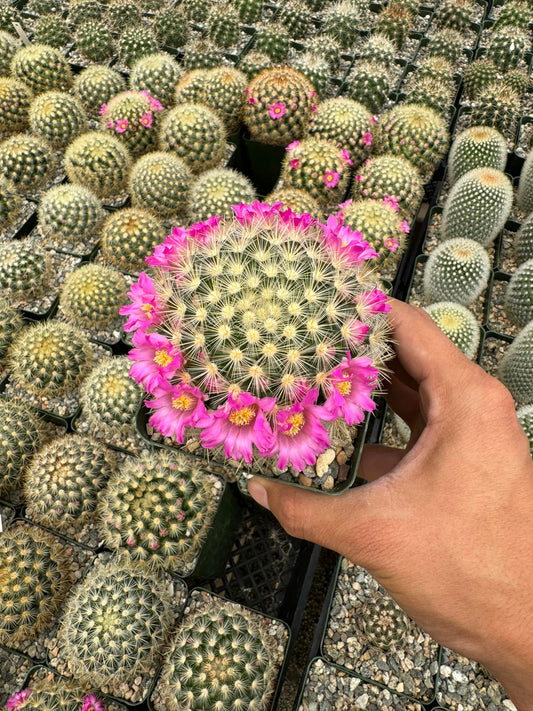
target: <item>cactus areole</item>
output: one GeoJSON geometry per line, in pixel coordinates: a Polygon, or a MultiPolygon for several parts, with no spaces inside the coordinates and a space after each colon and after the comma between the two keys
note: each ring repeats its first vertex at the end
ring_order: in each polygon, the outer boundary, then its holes
{"type": "Polygon", "coordinates": [[[250,463],[261,458],[275,458],[277,468],[301,471],[330,446],[330,429],[338,419],[351,426],[362,422],[366,413],[376,407],[370,396],[378,384],[381,369],[389,354],[386,319],[386,296],[379,289],[373,262],[378,256],[361,234],[344,225],[341,216],[330,216],[324,225],[307,214],[298,215],[278,204],[255,203],[234,205],[232,218],[211,217],[186,229],[177,227],[146,261],[153,271],[141,274],[129,293],[132,303],[120,309],[128,318],[124,328],[134,332],[131,375],[150,393],[146,403],[151,410],[150,426],[183,444],[187,430],[194,429],[207,450],[223,444],[225,456],[250,463]]]}

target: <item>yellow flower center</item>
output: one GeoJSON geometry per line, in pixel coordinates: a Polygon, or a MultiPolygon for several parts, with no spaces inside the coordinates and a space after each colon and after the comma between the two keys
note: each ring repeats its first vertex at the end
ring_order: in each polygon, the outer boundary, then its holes
{"type": "Polygon", "coordinates": [[[156,350],[154,357],[154,362],[158,365],[164,367],[168,366],[172,362],[172,358],[165,349],[156,350]]]}
{"type": "Polygon", "coordinates": [[[257,405],[250,406],[246,406],[238,410],[232,410],[228,418],[232,424],[239,426],[243,426],[247,425],[256,417],[257,411],[257,405]]]}
{"type": "Polygon", "coordinates": [[[283,434],[290,436],[295,436],[301,430],[305,423],[305,419],[302,413],[295,413],[288,416],[286,422],[291,425],[290,429],[282,431],[283,434]]]}
{"type": "Polygon", "coordinates": [[[145,304],[143,304],[143,306],[141,308],[142,311],[150,315],[153,308],[153,304],[147,303],[145,304]]]}
{"type": "Polygon", "coordinates": [[[195,399],[191,395],[187,393],[183,393],[183,394],[172,400],[172,406],[176,409],[182,411],[186,411],[192,408],[195,403],[195,399]]]}
{"type": "Polygon", "coordinates": [[[351,383],[348,381],[339,384],[337,388],[341,395],[345,396],[351,393],[351,383]]]}

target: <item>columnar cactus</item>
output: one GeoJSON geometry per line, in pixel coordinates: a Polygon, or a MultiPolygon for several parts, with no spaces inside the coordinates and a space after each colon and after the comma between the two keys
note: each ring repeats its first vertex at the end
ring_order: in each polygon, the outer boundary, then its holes
{"type": "Polygon", "coordinates": [[[509,215],[513,200],[513,190],[511,181],[502,171],[485,167],[472,170],[464,174],[454,185],[445,203],[442,218],[441,233],[442,239],[451,239],[461,237],[475,240],[487,248],[502,229],[509,215]]]}
{"type": "Polygon", "coordinates": [[[458,303],[450,301],[442,301],[431,304],[424,309],[431,317],[436,324],[450,339],[469,359],[473,359],[476,355],[478,350],[480,339],[480,327],[474,314],[464,306],[458,303]]]}
{"type": "Polygon", "coordinates": [[[348,151],[349,157],[354,165],[358,166],[369,155],[372,138],[372,130],[374,126],[370,112],[361,104],[344,96],[328,100],[319,105],[309,124],[309,134],[318,138],[330,140],[343,150],[348,151]]]}
{"type": "Polygon", "coordinates": [[[44,44],[59,49],[65,47],[71,40],[71,33],[68,23],[64,20],[60,14],[43,15],[37,19],[34,24],[34,42],[44,44]]]}
{"type": "Polygon", "coordinates": [[[387,99],[390,88],[390,73],[388,69],[385,65],[368,61],[360,61],[355,63],[349,75],[346,80],[346,90],[349,97],[354,100],[362,104],[369,112],[376,113],[380,111],[387,99]]]}
{"type": "Polygon", "coordinates": [[[171,107],[173,103],[175,86],[184,73],[181,67],[171,55],[164,53],[158,53],[141,58],[133,67],[130,78],[130,88],[139,92],[146,91],[165,108],[171,107]]]}
{"type": "Polygon", "coordinates": [[[21,400],[1,398],[0,405],[0,491],[4,494],[15,485],[20,488],[20,482],[34,454],[44,442],[46,430],[44,422],[31,407],[21,400]]]}
{"type": "Polygon", "coordinates": [[[505,353],[498,370],[498,376],[501,381],[509,390],[518,405],[526,405],[533,404],[533,322],[529,322],[515,338],[505,353]]]}
{"type": "Polygon", "coordinates": [[[301,139],[306,131],[316,101],[314,88],[310,81],[301,73],[288,67],[278,67],[265,70],[252,79],[247,90],[248,98],[243,107],[243,120],[249,131],[252,139],[270,144],[286,146],[296,139],[301,139]]]}
{"type": "Polygon", "coordinates": [[[376,30],[393,41],[399,51],[401,51],[410,32],[414,23],[414,19],[412,14],[409,9],[401,5],[394,3],[390,3],[378,16],[376,22],[376,30]]]}
{"type": "Polygon", "coordinates": [[[309,32],[311,25],[309,11],[307,7],[299,0],[291,0],[282,6],[279,18],[281,22],[286,29],[292,39],[305,39],[309,32]]]}
{"type": "Polygon", "coordinates": [[[520,424],[525,433],[528,438],[529,443],[531,456],[533,457],[533,405],[526,405],[519,408],[516,413],[520,424]]]}
{"type": "Polygon", "coordinates": [[[141,58],[147,55],[157,53],[159,49],[157,41],[151,30],[141,25],[134,25],[124,30],[118,40],[119,60],[127,66],[131,67],[141,58]]]}
{"type": "Polygon", "coordinates": [[[116,460],[111,450],[87,437],[74,434],[59,437],[49,442],[36,453],[26,471],[23,486],[23,494],[26,505],[26,516],[37,523],[55,530],[67,532],[73,528],[79,529],[95,518],[98,496],[109,478],[116,470],[116,460]]]}
{"type": "Polygon", "coordinates": [[[498,79],[498,71],[494,62],[490,59],[484,57],[474,61],[466,67],[463,79],[465,92],[469,98],[474,99],[498,79]]]}
{"type": "Polygon", "coordinates": [[[75,246],[80,243],[91,239],[95,242],[98,231],[106,216],[100,201],[94,193],[87,188],[77,185],[67,184],[53,187],[42,195],[39,205],[38,216],[38,223],[43,234],[52,239],[55,244],[69,243],[75,246]]]}
{"type": "Polygon", "coordinates": [[[521,171],[517,196],[517,203],[520,209],[526,214],[533,212],[533,150],[531,150],[527,156],[521,171]]]}
{"type": "Polygon", "coordinates": [[[20,40],[12,34],[3,30],[0,30],[0,76],[8,76],[10,73],[10,66],[12,58],[21,45],[20,40]]]}
{"type": "Polygon", "coordinates": [[[273,190],[265,199],[266,202],[272,205],[276,203],[282,203],[283,209],[289,208],[295,214],[310,214],[314,219],[321,219],[323,211],[321,204],[305,190],[284,186],[273,190]]]}
{"type": "Polygon", "coordinates": [[[251,25],[261,20],[263,5],[263,0],[235,0],[235,6],[238,10],[240,22],[244,24],[251,25]]]}
{"type": "Polygon", "coordinates": [[[127,147],[133,158],[137,157],[154,149],[157,141],[157,131],[159,124],[159,112],[163,110],[162,104],[150,94],[147,90],[142,91],[127,91],[117,95],[110,100],[108,104],[101,107],[101,121],[102,129],[115,136],[127,147]]]}
{"type": "Polygon", "coordinates": [[[163,119],[159,135],[159,146],[161,150],[171,151],[184,160],[193,173],[199,173],[215,166],[222,160],[226,145],[226,134],[222,121],[212,110],[205,106],[188,103],[180,105],[169,111],[163,119]]]}
{"type": "Polygon", "coordinates": [[[100,65],[92,65],[83,70],[76,76],[74,84],[74,92],[77,96],[88,113],[94,116],[98,114],[103,104],[107,104],[112,97],[126,89],[126,84],[124,78],[116,71],[108,67],[100,65]]]}
{"type": "MultiPolygon", "coordinates": [[[[310,52],[297,53],[295,57],[290,60],[290,66],[306,76],[313,85],[319,98],[323,98],[327,92],[329,79],[331,75],[330,64],[323,56],[313,54],[310,52]]],[[[240,64],[241,69],[246,70],[243,66],[243,60],[240,64]]]]}
{"type": "Polygon", "coordinates": [[[76,47],[81,57],[92,62],[105,62],[112,58],[115,52],[113,37],[110,31],[103,22],[95,21],[87,21],[77,26],[75,36],[76,47]]]}
{"type": "MultiPolygon", "coordinates": [[[[265,69],[269,69],[273,66],[273,62],[267,54],[254,50],[252,50],[240,58],[238,63],[238,67],[247,77],[249,81],[265,69]]],[[[299,67],[294,66],[295,70],[299,67]]]]}
{"type": "Polygon", "coordinates": [[[378,64],[390,67],[393,63],[397,52],[394,43],[387,37],[380,33],[376,33],[369,36],[362,45],[358,54],[360,61],[372,64],[378,64]]]}
{"type": "Polygon", "coordinates": [[[44,186],[53,176],[57,165],[55,157],[49,144],[37,137],[23,134],[17,134],[8,138],[0,144],[0,175],[7,179],[21,192],[27,192],[37,190],[44,186]]]}
{"type": "Polygon", "coordinates": [[[65,168],[70,181],[74,183],[84,185],[93,191],[99,198],[107,198],[118,194],[125,188],[131,165],[131,158],[129,152],[116,136],[96,131],[92,131],[84,134],[73,141],[67,148],[65,152],[65,168]]]}
{"type": "Polygon", "coordinates": [[[125,304],[128,288],[124,277],[116,268],[93,263],[83,265],[68,275],[62,286],[60,294],[60,311],[67,321],[87,329],[101,329],[112,328],[120,320],[119,309],[125,304]]]}
{"type": "Polygon", "coordinates": [[[520,265],[516,271],[512,274],[511,279],[507,286],[505,294],[504,307],[507,316],[511,323],[522,328],[533,318],[533,259],[529,259],[520,265]]]}
{"type": "Polygon", "coordinates": [[[11,64],[11,71],[13,76],[23,82],[36,94],[51,90],[67,91],[71,88],[73,79],[71,70],[64,56],[59,50],[44,44],[33,44],[19,48],[13,57],[11,64]]]}
{"type": "Polygon", "coordinates": [[[133,206],[147,209],[162,218],[176,216],[184,213],[188,203],[189,191],[192,180],[192,175],[185,161],[176,155],[165,151],[147,153],[134,164],[130,174],[129,190],[133,206]]]}
{"type": "Polygon", "coordinates": [[[285,63],[288,56],[290,44],[290,38],[286,29],[279,23],[274,23],[260,26],[254,36],[254,47],[256,51],[266,54],[274,63],[279,64],[285,63]]]}
{"type": "Polygon", "coordinates": [[[431,253],[424,270],[424,298],[428,304],[440,301],[454,301],[468,307],[480,296],[487,286],[491,268],[489,255],[483,246],[471,239],[456,238],[445,241],[441,244],[431,253]]]}
{"type": "Polygon", "coordinates": [[[237,131],[241,122],[242,105],[245,99],[245,91],[248,82],[245,73],[233,67],[220,66],[206,71],[204,84],[205,98],[204,103],[216,113],[222,120],[226,129],[230,133],[237,131]]]}
{"type": "Polygon", "coordinates": [[[225,456],[252,463],[255,445],[261,458],[276,458],[277,470],[290,465],[299,472],[329,446],[330,439],[320,420],[343,418],[350,426],[363,420],[363,409],[375,407],[368,396],[377,382],[379,366],[389,350],[381,331],[385,298],[377,288],[377,276],[363,264],[377,255],[357,232],[353,232],[332,215],[324,227],[308,215],[296,216],[289,210],[257,203],[234,207],[235,218],[214,218],[186,229],[177,228],[146,262],[154,267],[154,281],[144,273],[130,291],[131,304],[120,310],[129,317],[123,328],[127,331],[137,330],[130,357],[140,365],[132,374],[154,397],[146,402],[153,411],[149,423],[165,436],[183,444],[186,429],[194,426],[205,449],[224,445],[225,456]]]}
{"type": "Polygon", "coordinates": [[[48,253],[38,246],[34,247],[31,238],[23,240],[0,242],[0,287],[3,293],[11,299],[24,298],[31,298],[39,296],[47,288],[51,275],[51,265],[48,253]]]}
{"type": "Polygon", "coordinates": [[[228,48],[237,44],[240,36],[239,20],[238,11],[228,2],[214,5],[209,14],[207,21],[207,29],[210,40],[217,46],[223,48],[228,48]]]}
{"type": "Polygon", "coordinates": [[[438,24],[458,31],[463,32],[467,29],[471,20],[473,11],[475,6],[471,0],[442,0],[438,6],[436,14],[438,24]]]}
{"type": "Polygon", "coordinates": [[[477,125],[466,129],[455,137],[451,147],[448,160],[448,177],[452,185],[466,173],[476,168],[487,167],[500,171],[504,170],[507,160],[507,140],[493,127],[477,125]]]}
{"type": "Polygon", "coordinates": [[[93,347],[83,333],[72,325],[56,321],[38,323],[22,331],[13,343],[9,353],[9,359],[11,370],[11,377],[15,385],[34,395],[52,397],[66,393],[79,386],[92,367],[93,347]]]}
{"type": "Polygon", "coordinates": [[[7,180],[4,177],[0,177],[0,233],[16,223],[19,218],[22,206],[22,201],[14,186],[7,180]]]}
{"type": "Polygon", "coordinates": [[[490,35],[490,41],[487,51],[487,57],[493,61],[499,70],[506,71],[517,67],[520,62],[524,57],[525,53],[530,47],[529,31],[509,25],[499,27],[494,28],[490,35]]]}
{"type": "Polygon", "coordinates": [[[22,132],[27,128],[29,119],[29,110],[32,99],[32,92],[24,83],[14,78],[0,77],[0,134],[6,134],[22,132]]]}
{"type": "Polygon", "coordinates": [[[250,180],[239,172],[228,168],[214,168],[200,175],[191,187],[189,206],[189,214],[191,222],[198,222],[207,219],[212,216],[232,216],[232,206],[241,203],[252,203],[256,198],[256,192],[250,180]]]}
{"type": "Polygon", "coordinates": [[[408,617],[392,598],[381,595],[367,602],[358,621],[364,636],[364,641],[371,646],[384,650],[403,648],[407,635],[411,627],[411,623],[408,617]]]}
{"type": "Polygon", "coordinates": [[[533,212],[531,212],[521,225],[513,241],[514,257],[518,264],[522,264],[524,262],[533,258],[533,212]]]}
{"type": "Polygon", "coordinates": [[[57,149],[65,147],[69,143],[77,136],[87,129],[87,120],[85,112],[79,101],[71,95],[64,92],[49,91],[41,94],[35,98],[30,107],[29,116],[30,127],[32,131],[46,141],[53,147],[57,149]]]}
{"type": "Polygon", "coordinates": [[[51,627],[58,612],[73,583],[72,565],[64,546],[56,538],[46,531],[24,524],[5,531],[0,538],[0,642],[6,645],[15,646],[27,640],[34,639],[43,631],[51,627]]]}
{"type": "Polygon", "coordinates": [[[160,451],[155,453],[146,453],[137,458],[129,458],[108,483],[99,505],[100,530],[105,545],[113,550],[125,551],[135,560],[142,560],[154,567],[162,567],[172,573],[186,576],[192,573],[214,518],[222,490],[222,482],[207,470],[205,462],[182,453],[169,453],[160,451]]]}
{"type": "Polygon", "coordinates": [[[471,121],[473,125],[482,125],[492,127],[504,134],[511,133],[516,122],[520,111],[520,97],[507,86],[503,85],[499,82],[495,82],[482,91],[477,97],[471,112],[471,121]]]}
{"type": "Polygon", "coordinates": [[[0,359],[4,359],[13,340],[18,333],[24,326],[24,322],[18,309],[14,308],[5,297],[0,297],[0,359]]]}
{"type": "Polygon", "coordinates": [[[166,231],[160,220],[144,208],[136,207],[130,207],[111,213],[104,222],[101,232],[101,255],[106,262],[123,271],[134,273],[139,272],[145,265],[145,259],[152,251],[154,247],[164,239],[166,231]]]}
{"type": "Polygon", "coordinates": [[[341,0],[329,6],[324,13],[323,20],[323,33],[334,39],[345,50],[352,50],[357,39],[359,30],[368,28],[370,14],[368,3],[355,0],[341,0]]]}
{"type": "Polygon", "coordinates": [[[462,33],[452,29],[445,28],[434,33],[431,37],[426,49],[428,55],[434,57],[443,57],[452,64],[455,64],[461,56],[464,39],[462,33]]]}

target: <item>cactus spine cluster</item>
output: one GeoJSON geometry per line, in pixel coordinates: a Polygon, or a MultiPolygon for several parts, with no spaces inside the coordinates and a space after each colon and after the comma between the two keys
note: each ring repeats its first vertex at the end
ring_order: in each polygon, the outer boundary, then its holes
{"type": "Polygon", "coordinates": [[[504,306],[505,312],[511,323],[523,328],[529,321],[533,319],[533,259],[529,259],[520,265],[518,269],[514,272],[507,286],[505,294],[504,306]]]}
{"type": "Polygon", "coordinates": [[[100,65],[91,65],[76,76],[74,83],[74,91],[87,112],[93,116],[98,114],[103,104],[107,104],[112,97],[126,89],[126,84],[124,78],[116,71],[108,67],[100,65]]]}
{"type": "Polygon", "coordinates": [[[526,405],[533,404],[533,320],[523,328],[508,348],[503,357],[498,370],[498,376],[501,381],[509,390],[518,405],[526,405]]]}
{"type": "Polygon", "coordinates": [[[378,15],[376,23],[376,31],[392,40],[399,51],[401,51],[413,25],[413,16],[410,10],[401,4],[391,3],[378,15]]]}
{"type": "Polygon", "coordinates": [[[465,70],[463,79],[465,92],[470,99],[473,99],[497,80],[498,76],[498,71],[493,61],[484,57],[476,60],[467,66],[465,70]]]}
{"type": "Polygon", "coordinates": [[[128,67],[132,67],[136,61],[145,56],[157,53],[159,49],[158,44],[154,36],[150,30],[142,25],[134,25],[124,30],[118,40],[119,60],[128,67]]]}
{"type": "Polygon", "coordinates": [[[426,51],[429,56],[434,57],[441,57],[454,64],[458,61],[462,53],[463,41],[463,35],[459,32],[452,29],[445,28],[436,32],[432,35],[426,51]]]}
{"type": "Polygon", "coordinates": [[[526,215],[533,211],[533,148],[527,156],[520,175],[517,197],[517,202],[518,206],[526,215]]]}
{"type": "Polygon", "coordinates": [[[43,187],[52,177],[56,168],[56,160],[49,144],[38,137],[24,134],[16,134],[8,138],[0,144],[0,175],[11,182],[19,192],[33,191],[43,187]]]}
{"type": "Polygon", "coordinates": [[[389,70],[385,65],[368,61],[362,61],[356,63],[347,79],[347,90],[349,97],[365,106],[369,112],[376,113],[380,111],[386,101],[390,89],[389,70]]]}
{"type": "Polygon", "coordinates": [[[474,169],[483,167],[492,168],[498,171],[503,171],[507,161],[507,141],[497,130],[489,126],[473,126],[466,129],[455,138],[451,147],[448,160],[448,172],[450,183],[454,184],[466,173],[474,169]]]}
{"type": "Polygon", "coordinates": [[[280,20],[292,39],[305,39],[309,33],[310,25],[310,19],[309,12],[303,3],[298,0],[291,0],[282,7],[280,14],[280,20]]]}
{"type": "Polygon", "coordinates": [[[52,239],[55,244],[70,244],[74,246],[89,240],[95,241],[100,227],[104,220],[106,215],[98,198],[91,190],[79,185],[67,184],[55,186],[43,194],[39,203],[38,222],[43,234],[52,239]]]}
{"type": "Polygon", "coordinates": [[[134,64],[130,77],[130,88],[138,92],[148,91],[151,97],[162,104],[163,108],[170,108],[173,103],[175,86],[183,74],[182,69],[170,54],[158,53],[141,58],[134,64]]]}
{"type": "Polygon", "coordinates": [[[260,21],[263,8],[263,4],[262,0],[235,0],[235,7],[237,8],[239,15],[240,23],[251,25],[259,21],[260,21]]]}
{"type": "Polygon", "coordinates": [[[112,328],[119,319],[119,309],[125,304],[128,289],[125,278],[117,269],[99,264],[92,263],[83,265],[68,275],[63,284],[60,294],[60,309],[62,314],[68,322],[79,325],[86,329],[101,329],[112,328]]]}
{"type": "Polygon", "coordinates": [[[175,49],[185,46],[189,38],[190,32],[186,17],[183,10],[178,6],[171,6],[169,7],[164,7],[157,12],[153,21],[153,30],[158,41],[162,45],[175,49]]]}
{"type": "Polygon", "coordinates": [[[139,207],[131,207],[117,211],[109,215],[103,225],[101,233],[101,253],[104,261],[125,272],[135,273],[141,271],[145,266],[145,259],[153,250],[156,245],[161,243],[164,239],[166,231],[159,219],[146,209],[139,207]]]}
{"type": "Polygon", "coordinates": [[[224,216],[232,216],[232,206],[241,203],[252,203],[256,198],[255,189],[248,178],[235,170],[227,168],[214,168],[200,175],[191,188],[189,207],[189,214],[191,222],[197,222],[208,219],[211,215],[224,216]]]}
{"type": "Polygon", "coordinates": [[[83,134],[77,138],[67,147],[64,158],[66,172],[71,182],[88,187],[100,198],[107,198],[118,194],[125,188],[131,165],[131,158],[129,152],[116,136],[94,131],[83,134]]]}
{"type": "Polygon", "coordinates": [[[487,52],[487,57],[492,60],[500,71],[506,71],[516,68],[530,46],[529,34],[526,30],[508,25],[494,28],[491,33],[490,42],[487,52]]]}
{"type": "Polygon", "coordinates": [[[105,62],[111,58],[115,52],[113,37],[109,29],[102,22],[94,21],[88,21],[81,24],[77,27],[75,37],[76,47],[81,57],[92,62],[105,62]]]}
{"type": "Polygon", "coordinates": [[[419,170],[408,160],[401,156],[386,154],[372,158],[358,169],[359,174],[354,181],[352,191],[354,198],[368,198],[381,201],[388,197],[393,197],[396,201],[401,212],[408,217],[413,217],[416,210],[423,196],[423,183],[419,170]]]}
{"type": "Polygon", "coordinates": [[[229,2],[223,4],[215,5],[210,12],[207,21],[207,29],[210,40],[217,46],[226,49],[237,44],[239,39],[239,18],[237,10],[229,2]]]}
{"type": "Polygon", "coordinates": [[[254,49],[257,51],[267,55],[274,64],[284,64],[288,56],[290,44],[290,38],[288,32],[279,22],[258,27],[254,40],[254,49]]]}
{"type": "Polygon", "coordinates": [[[490,259],[485,247],[471,239],[456,238],[447,240],[438,246],[431,254],[425,266],[424,275],[424,299],[430,304],[439,301],[454,301],[466,306],[472,304],[481,294],[487,286],[490,272],[490,259]]]}
{"type": "Polygon", "coordinates": [[[437,20],[440,25],[459,31],[464,31],[468,27],[474,6],[471,0],[442,0],[437,9],[437,20]]]}
{"type": "Polygon", "coordinates": [[[496,82],[491,84],[477,95],[476,100],[472,107],[471,116],[471,121],[473,125],[483,125],[492,127],[505,135],[511,131],[516,121],[520,111],[520,97],[506,86],[496,82]]]}
{"type": "Polygon", "coordinates": [[[63,148],[88,127],[85,113],[79,101],[71,95],[64,92],[51,91],[43,93],[36,97],[30,106],[29,119],[31,130],[56,149],[63,148]]]}
{"type": "Polygon", "coordinates": [[[384,650],[401,648],[404,644],[411,627],[410,620],[392,598],[381,595],[366,603],[359,619],[359,623],[366,642],[373,647],[384,650]]]}
{"type": "Polygon", "coordinates": [[[34,24],[34,42],[48,45],[54,48],[59,49],[68,44],[71,39],[71,34],[69,26],[66,21],[62,18],[60,14],[52,14],[39,17],[34,24]]]}
{"type": "Polygon", "coordinates": [[[323,17],[323,32],[337,42],[345,50],[352,50],[358,36],[358,29],[365,29],[365,25],[368,25],[369,11],[367,2],[359,2],[352,0],[341,0],[327,7],[323,17]]]}
{"type": "MultiPolygon", "coordinates": [[[[19,484],[34,454],[44,442],[45,436],[45,428],[44,423],[35,412],[23,400],[1,398],[0,403],[0,492],[5,495],[13,485],[19,484]]],[[[3,346],[7,337],[1,341],[3,346]]]]}
{"type": "Polygon", "coordinates": [[[20,48],[13,57],[11,64],[11,71],[13,76],[23,82],[36,94],[51,90],[62,91],[68,91],[72,84],[72,72],[64,56],[59,50],[44,44],[32,44],[20,48]]]}
{"type": "Polygon", "coordinates": [[[474,314],[464,306],[458,303],[450,301],[437,302],[425,307],[425,311],[429,314],[440,330],[444,332],[450,339],[469,359],[473,359],[477,353],[480,340],[480,327],[474,314]]]}
{"type": "Polygon", "coordinates": [[[133,206],[147,209],[162,218],[175,216],[183,213],[188,203],[189,190],[192,179],[192,174],[184,160],[176,155],[163,151],[147,154],[139,159],[134,165],[131,171],[129,181],[129,189],[133,206]]]}

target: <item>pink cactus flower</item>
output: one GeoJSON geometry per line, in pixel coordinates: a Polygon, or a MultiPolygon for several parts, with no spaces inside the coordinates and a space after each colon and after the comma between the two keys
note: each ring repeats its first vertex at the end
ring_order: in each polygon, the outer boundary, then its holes
{"type": "Polygon", "coordinates": [[[115,126],[115,125],[114,121],[111,120],[106,122],[106,126],[109,128],[114,128],[115,126]]]}
{"type": "Polygon", "coordinates": [[[117,133],[123,133],[127,130],[129,123],[128,119],[118,119],[116,123],[115,129],[117,133]]]}
{"type": "Polygon", "coordinates": [[[287,145],[285,149],[286,151],[290,151],[296,148],[300,145],[300,141],[296,140],[287,145]]]}
{"type": "Polygon", "coordinates": [[[341,158],[344,163],[348,165],[353,166],[353,161],[351,160],[350,153],[347,149],[343,149],[341,152],[341,158]]]}
{"type": "Polygon", "coordinates": [[[141,272],[137,282],[133,284],[128,295],[133,303],[123,306],[119,311],[120,314],[130,316],[123,328],[126,332],[138,329],[146,330],[149,326],[156,325],[161,322],[161,308],[162,304],[158,303],[154,282],[146,273],[141,272]]]}
{"type": "Polygon", "coordinates": [[[366,146],[371,146],[372,142],[372,135],[370,132],[366,132],[363,136],[362,138],[363,142],[366,146]]]}
{"type": "Polygon", "coordinates": [[[400,211],[399,210],[399,206],[397,198],[393,196],[389,195],[385,195],[383,199],[383,203],[386,205],[390,206],[396,212],[400,211]]]}
{"type": "Polygon", "coordinates": [[[346,209],[353,203],[353,199],[349,199],[341,203],[337,206],[342,209],[346,209]]]}
{"type": "Polygon", "coordinates": [[[162,105],[158,100],[151,96],[151,95],[147,90],[143,90],[139,92],[148,99],[151,105],[152,109],[158,111],[163,110],[163,106],[162,105]]]}
{"type": "Polygon", "coordinates": [[[164,336],[157,333],[147,333],[138,329],[134,334],[132,340],[134,347],[128,354],[128,358],[135,362],[130,369],[130,376],[145,387],[147,392],[152,393],[165,380],[169,381],[184,364],[184,359],[181,351],[164,336]]]}
{"type": "Polygon", "coordinates": [[[335,171],[326,171],[323,177],[324,182],[327,190],[335,187],[338,183],[340,178],[340,174],[335,171]]]}
{"type": "Polygon", "coordinates": [[[153,393],[154,399],[145,401],[147,407],[154,410],[149,419],[149,424],[155,428],[166,437],[175,437],[176,442],[180,444],[184,443],[184,436],[185,428],[197,426],[198,421],[206,417],[207,413],[205,405],[206,396],[199,388],[183,382],[173,385],[164,380],[153,393]]]}
{"type": "Polygon", "coordinates": [[[370,327],[355,318],[350,318],[343,324],[342,329],[343,335],[349,345],[353,347],[357,347],[363,343],[370,329],[370,327]]]}
{"type": "Polygon", "coordinates": [[[83,697],[83,702],[81,711],[105,711],[104,703],[93,694],[90,694],[83,697]]]}
{"type": "Polygon", "coordinates": [[[281,102],[277,102],[271,106],[271,108],[267,111],[270,117],[275,120],[280,119],[286,112],[286,107],[285,103],[281,102]]]}
{"type": "Polygon", "coordinates": [[[247,224],[259,217],[266,219],[267,218],[280,215],[280,211],[284,209],[284,204],[280,201],[271,204],[265,203],[255,200],[253,203],[249,204],[240,203],[231,207],[236,217],[241,224],[247,224]]]}
{"type": "Polygon", "coordinates": [[[362,176],[358,174],[358,175],[355,176],[355,180],[360,181],[362,181],[362,176]]]}
{"type": "Polygon", "coordinates": [[[26,689],[16,693],[7,700],[6,705],[6,709],[13,710],[18,708],[23,705],[31,693],[31,689],[26,689]]]}
{"type": "Polygon", "coordinates": [[[301,166],[301,164],[299,160],[295,158],[290,161],[290,167],[293,168],[297,168],[301,166]]]}
{"type": "Polygon", "coordinates": [[[253,97],[249,97],[248,100],[248,104],[254,105],[256,103],[256,99],[253,97]]]}
{"type": "Polygon", "coordinates": [[[104,115],[107,111],[107,104],[103,103],[100,108],[98,112],[100,115],[104,115]]]}
{"type": "Polygon", "coordinates": [[[140,121],[142,125],[148,128],[152,126],[153,121],[153,117],[152,112],[147,112],[141,117],[140,121]]]}
{"type": "Polygon", "coordinates": [[[378,124],[378,118],[374,115],[373,114],[370,118],[370,121],[374,124],[378,124]]]}
{"type": "Polygon", "coordinates": [[[392,252],[396,252],[399,246],[398,241],[395,237],[391,237],[391,238],[386,239],[384,243],[385,248],[392,252]]]}
{"type": "Polygon", "coordinates": [[[402,221],[400,226],[403,232],[407,234],[408,233],[410,232],[410,227],[407,221],[405,220],[403,221],[402,221]]]}
{"type": "Polygon", "coordinates": [[[387,296],[379,289],[376,288],[368,292],[363,292],[357,299],[356,304],[358,313],[362,315],[364,314],[373,315],[379,313],[386,313],[391,310],[391,306],[387,302],[387,296]]]}
{"type": "Polygon", "coordinates": [[[366,260],[379,257],[378,253],[363,239],[362,233],[356,230],[352,230],[349,226],[343,224],[343,220],[341,215],[330,215],[327,220],[326,224],[320,224],[324,231],[323,240],[327,249],[338,258],[341,259],[351,266],[361,264],[366,260]]]}
{"type": "Polygon", "coordinates": [[[209,240],[222,218],[219,216],[211,216],[206,220],[196,223],[194,223],[187,228],[187,233],[190,238],[201,244],[207,244],[209,240]]]}
{"type": "Polygon", "coordinates": [[[342,416],[349,427],[364,421],[365,413],[373,411],[376,407],[375,402],[371,399],[370,394],[377,385],[379,370],[373,366],[371,359],[363,357],[353,358],[348,352],[346,358],[331,372],[330,379],[331,393],[326,401],[324,407],[330,410],[335,417],[342,416]]]}

